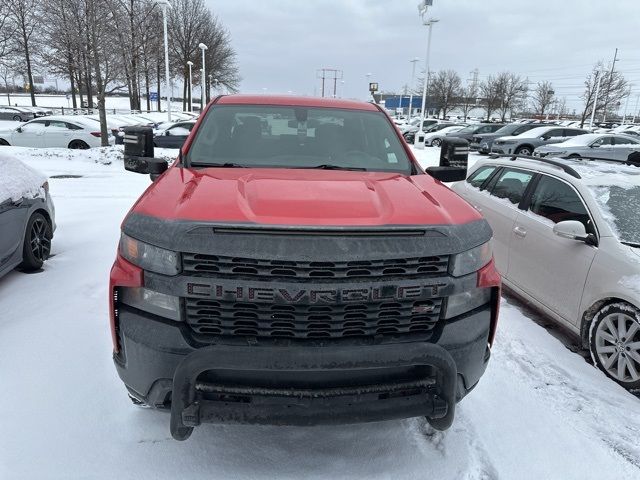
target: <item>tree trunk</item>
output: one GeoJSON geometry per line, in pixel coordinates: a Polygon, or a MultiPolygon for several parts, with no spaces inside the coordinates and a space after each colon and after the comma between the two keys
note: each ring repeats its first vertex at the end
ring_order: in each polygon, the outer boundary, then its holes
{"type": "Polygon", "coordinates": [[[21,26],[25,56],[27,67],[27,74],[30,94],[32,106],[36,106],[36,102],[34,88],[32,70],[30,53],[28,43],[28,39],[26,30],[26,26],[24,23],[24,16],[22,20],[21,26]]]}
{"type": "Polygon", "coordinates": [[[157,102],[158,112],[161,112],[161,89],[160,91],[161,83],[161,66],[160,62],[158,62],[157,67],[157,90],[158,98],[157,102]]]}
{"type": "Polygon", "coordinates": [[[71,92],[73,109],[77,108],[76,96],[75,87],[75,81],[73,69],[72,64],[73,63],[69,62],[69,76],[71,92]]]}
{"type": "Polygon", "coordinates": [[[147,111],[151,111],[150,98],[150,84],[149,86],[150,78],[149,71],[146,65],[145,66],[145,79],[146,101],[146,107],[147,111]]]}

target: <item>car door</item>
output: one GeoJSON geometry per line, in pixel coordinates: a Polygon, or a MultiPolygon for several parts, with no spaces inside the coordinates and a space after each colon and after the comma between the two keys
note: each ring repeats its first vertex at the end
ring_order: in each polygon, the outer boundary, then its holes
{"type": "Polygon", "coordinates": [[[45,146],[44,141],[45,120],[36,120],[23,124],[13,132],[11,144],[14,146],[31,147],[35,147],[37,148],[45,146]]]}
{"type": "Polygon", "coordinates": [[[71,130],[68,129],[66,121],[51,120],[46,122],[44,136],[44,146],[51,147],[66,148],[69,143],[71,130]]]}
{"type": "Polygon", "coordinates": [[[567,220],[576,220],[584,224],[587,232],[597,235],[591,216],[578,192],[567,182],[558,178],[543,174],[537,180],[529,201],[525,202],[526,210],[519,211],[512,230],[509,268],[507,274],[508,280],[540,303],[571,323],[576,324],[581,300],[586,279],[597,249],[583,242],[559,237],[553,233],[553,228],[556,223],[567,220]]]}
{"type": "Polygon", "coordinates": [[[479,170],[469,177],[464,193],[460,192],[487,220],[492,228],[493,234],[494,255],[497,269],[501,274],[507,274],[510,258],[510,250],[511,235],[518,213],[518,207],[530,182],[534,176],[532,172],[514,168],[501,168],[494,172],[487,172],[479,170]],[[475,186],[481,177],[487,174],[492,175],[479,186],[475,186]],[[480,177],[475,177],[477,173],[480,177]]]}
{"type": "Polygon", "coordinates": [[[0,273],[8,268],[10,259],[21,246],[22,238],[25,227],[28,208],[23,208],[22,200],[15,202],[9,199],[0,203],[0,273]]]}
{"type": "Polygon", "coordinates": [[[590,156],[605,159],[612,159],[615,155],[613,142],[614,144],[613,136],[602,136],[594,141],[589,145],[590,149],[587,156],[590,156]]]}
{"type": "Polygon", "coordinates": [[[181,148],[189,134],[190,130],[191,124],[178,124],[173,126],[166,130],[164,135],[160,146],[167,148],[181,148]]]}
{"type": "Polygon", "coordinates": [[[611,159],[621,161],[626,161],[632,153],[640,151],[640,142],[632,138],[628,138],[621,136],[613,136],[613,143],[611,159]]]}

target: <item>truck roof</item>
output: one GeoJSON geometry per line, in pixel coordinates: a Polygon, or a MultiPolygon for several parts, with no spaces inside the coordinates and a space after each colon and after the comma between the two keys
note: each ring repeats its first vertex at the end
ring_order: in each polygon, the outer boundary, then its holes
{"type": "Polygon", "coordinates": [[[248,105],[263,105],[286,106],[295,106],[317,108],[332,108],[371,111],[378,111],[378,109],[374,104],[360,101],[326,98],[311,97],[284,95],[231,95],[219,97],[216,103],[220,105],[248,105]]]}

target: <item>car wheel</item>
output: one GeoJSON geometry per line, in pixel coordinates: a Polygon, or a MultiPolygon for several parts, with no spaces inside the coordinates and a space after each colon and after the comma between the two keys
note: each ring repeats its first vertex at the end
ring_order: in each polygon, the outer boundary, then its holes
{"type": "Polygon", "coordinates": [[[441,139],[437,138],[436,138],[431,142],[432,146],[436,147],[440,147],[441,145],[441,139]]]}
{"type": "Polygon", "coordinates": [[[27,271],[34,271],[40,269],[49,256],[51,248],[52,231],[51,226],[46,218],[40,213],[35,213],[28,219],[25,237],[23,245],[23,260],[20,267],[27,271]]]}
{"type": "Polygon", "coordinates": [[[73,149],[90,149],[89,145],[85,142],[80,140],[75,140],[71,142],[70,143],[68,147],[68,148],[73,149]]]}
{"type": "Polygon", "coordinates": [[[522,146],[522,147],[517,148],[514,153],[517,155],[522,155],[531,156],[532,154],[532,150],[530,147],[526,146],[522,146]]]}
{"type": "Polygon", "coordinates": [[[13,118],[14,121],[18,121],[21,122],[22,120],[22,118],[18,115],[14,115],[13,118]]]}
{"type": "Polygon", "coordinates": [[[0,138],[0,146],[9,146],[10,144],[5,140],[0,138]]]}
{"type": "Polygon", "coordinates": [[[578,154],[572,154],[567,157],[567,158],[572,159],[577,159],[582,157],[578,154]]]}
{"type": "Polygon", "coordinates": [[[627,389],[640,389],[640,310],[625,302],[620,302],[607,305],[597,312],[592,321],[589,332],[589,345],[591,356],[595,365],[599,368],[609,377],[627,389]]]}

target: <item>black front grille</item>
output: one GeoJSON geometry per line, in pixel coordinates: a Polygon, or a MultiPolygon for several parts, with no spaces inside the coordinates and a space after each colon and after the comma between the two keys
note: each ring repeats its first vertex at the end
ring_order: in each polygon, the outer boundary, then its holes
{"type": "Polygon", "coordinates": [[[418,301],[392,301],[325,305],[271,304],[185,298],[186,318],[188,324],[195,333],[206,335],[240,336],[278,338],[336,338],[421,333],[431,332],[435,327],[439,318],[443,299],[436,298],[418,301]]]}
{"type": "Polygon", "coordinates": [[[434,256],[397,259],[335,262],[329,261],[314,261],[308,262],[229,257],[203,254],[183,253],[183,272],[188,275],[199,276],[221,275],[263,277],[310,278],[318,279],[325,278],[352,278],[365,277],[371,279],[388,277],[425,276],[446,274],[448,267],[448,256],[434,256]]]}

